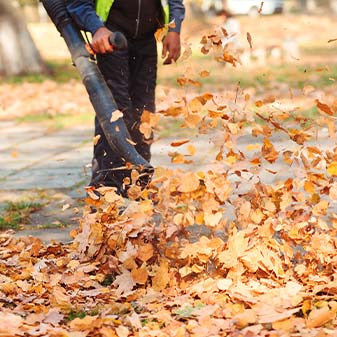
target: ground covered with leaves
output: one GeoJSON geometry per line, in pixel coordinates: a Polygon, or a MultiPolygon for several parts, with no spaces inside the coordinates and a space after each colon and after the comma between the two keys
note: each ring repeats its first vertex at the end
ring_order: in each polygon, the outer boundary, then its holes
{"type": "MultiPolygon", "coordinates": [[[[291,91],[287,98],[272,95],[256,98],[250,92],[240,89],[228,96],[201,93],[176,97],[174,102],[162,102],[158,115],[143,113],[141,129],[145,137],[150,138],[162,118],[179,118],[184,129],[198,130],[199,135],[209,135],[217,151],[207,170],[200,171],[189,168],[198,149],[189,138],[172,141],[171,161],[183,168],[172,169],[157,167],[147,190],[141,190],[137,183],[140,177],[137,171],[133,171],[130,181],[124,181],[129,187],[129,200],[122,199],[112,188],[100,188],[97,193],[88,188],[87,206],[78,230],[73,232],[74,241],[70,244],[53,243],[47,246],[35,238],[16,238],[9,232],[0,234],[0,336],[119,336],[328,336],[335,336],[337,327],[337,249],[337,218],[336,213],[337,191],[337,148],[320,146],[320,136],[322,132],[334,141],[337,104],[332,92],[323,92],[312,85],[303,87],[295,98],[291,91]],[[314,119],[296,113],[296,97],[300,98],[318,113],[314,119]],[[291,146],[283,148],[274,144],[281,138],[291,142],[291,146]],[[271,184],[263,179],[265,172],[276,177],[271,184]],[[238,146],[242,137],[249,140],[244,148],[238,146]],[[89,205],[97,209],[95,213],[89,212],[89,205]]],[[[219,36],[212,34],[202,38],[203,52],[224,63],[236,64],[235,52],[219,47],[219,36]]],[[[183,88],[200,87],[196,76],[189,71],[177,81],[183,88]]],[[[206,70],[197,76],[207,77],[210,73],[206,70]]]]}

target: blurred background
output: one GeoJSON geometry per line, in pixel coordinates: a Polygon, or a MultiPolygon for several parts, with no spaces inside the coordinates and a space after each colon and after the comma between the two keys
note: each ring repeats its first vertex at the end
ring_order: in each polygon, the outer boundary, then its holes
{"type": "MultiPolygon", "coordinates": [[[[336,34],[337,0],[199,0],[185,2],[187,11],[182,34],[185,53],[178,64],[171,66],[163,66],[159,63],[158,92],[157,96],[159,105],[162,97],[169,99],[164,90],[180,89],[177,77],[182,76],[195,78],[205,69],[211,76],[199,76],[200,86],[192,86],[189,91],[209,90],[213,92],[235,89],[239,83],[240,88],[249,90],[254,93],[265,92],[269,90],[286,90],[300,88],[307,84],[313,84],[326,87],[334,84],[336,72],[336,34]],[[201,37],[211,36],[214,32],[220,36],[228,54],[235,58],[235,63],[216,62],[214,55],[202,53],[201,37]],[[222,27],[226,30],[228,36],[224,37],[222,27]]],[[[68,51],[62,39],[48,18],[40,2],[33,0],[8,1],[0,0],[0,76],[2,83],[0,90],[0,119],[20,118],[24,121],[52,121],[53,127],[73,122],[73,113],[84,122],[91,122],[92,112],[76,71],[72,65],[68,51]],[[27,87],[32,88],[26,83],[31,83],[45,93],[34,101],[27,87]],[[71,93],[66,89],[70,82],[77,94],[71,93]],[[51,87],[53,96],[49,97],[51,87]]]]}

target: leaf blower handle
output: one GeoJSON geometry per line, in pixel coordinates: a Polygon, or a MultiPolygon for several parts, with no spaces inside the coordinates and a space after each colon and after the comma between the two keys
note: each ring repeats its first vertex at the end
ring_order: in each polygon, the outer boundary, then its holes
{"type": "Polygon", "coordinates": [[[114,32],[110,35],[109,40],[110,44],[112,45],[114,50],[123,50],[127,49],[128,45],[127,39],[126,38],[122,32],[117,31],[115,32],[114,32]]]}

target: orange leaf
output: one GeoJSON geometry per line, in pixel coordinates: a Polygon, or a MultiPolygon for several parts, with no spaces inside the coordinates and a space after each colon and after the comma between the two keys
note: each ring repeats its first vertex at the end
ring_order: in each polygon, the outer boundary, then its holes
{"type": "Polygon", "coordinates": [[[265,160],[266,160],[271,163],[275,162],[278,159],[279,153],[274,147],[272,143],[270,142],[268,138],[264,138],[264,143],[261,150],[262,150],[262,154],[265,160]]]}
{"type": "Polygon", "coordinates": [[[152,286],[154,290],[159,291],[164,290],[167,285],[169,282],[169,275],[168,262],[169,261],[162,259],[160,263],[160,265],[157,271],[152,280],[152,286]]]}
{"type": "Polygon", "coordinates": [[[315,100],[317,108],[323,112],[331,116],[332,114],[333,116],[333,112],[330,107],[326,104],[322,103],[317,99],[315,100]]]}
{"type": "Polygon", "coordinates": [[[211,74],[209,73],[211,72],[204,70],[200,72],[200,76],[203,78],[207,77],[211,74]]]}
{"type": "Polygon", "coordinates": [[[137,284],[141,284],[142,285],[146,284],[146,283],[148,279],[148,273],[146,269],[147,268],[139,268],[131,271],[131,275],[133,279],[137,284]]]}
{"type": "Polygon", "coordinates": [[[137,253],[137,258],[141,260],[143,262],[145,262],[149,260],[153,257],[154,251],[153,245],[151,243],[147,243],[140,246],[137,253]]]}
{"type": "Polygon", "coordinates": [[[194,191],[198,189],[200,184],[199,179],[196,174],[192,172],[187,172],[189,173],[184,174],[182,178],[181,179],[181,183],[178,188],[179,193],[180,192],[189,193],[194,191]]]}
{"type": "Polygon", "coordinates": [[[170,143],[172,144],[169,144],[173,147],[178,147],[189,142],[191,140],[187,139],[183,139],[179,140],[176,140],[170,143]]]}

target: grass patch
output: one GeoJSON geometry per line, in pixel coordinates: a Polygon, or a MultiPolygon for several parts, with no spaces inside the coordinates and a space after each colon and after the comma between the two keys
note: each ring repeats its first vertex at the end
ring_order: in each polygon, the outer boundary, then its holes
{"type": "Polygon", "coordinates": [[[315,56],[313,55],[324,56],[335,56],[337,52],[337,48],[335,44],[330,43],[332,44],[327,45],[327,41],[326,43],[319,44],[316,40],[315,43],[309,43],[303,44],[300,46],[300,50],[302,54],[308,55],[315,56]]]}
{"type": "Polygon", "coordinates": [[[34,202],[26,202],[22,201],[16,203],[12,202],[8,202],[4,208],[3,216],[0,216],[0,230],[11,229],[20,229],[21,225],[28,222],[30,214],[39,210],[44,206],[43,204],[34,202]]]}
{"type": "Polygon", "coordinates": [[[21,123],[43,123],[49,126],[53,129],[64,129],[62,128],[78,125],[92,125],[94,120],[94,115],[91,111],[87,113],[73,114],[69,113],[65,114],[53,114],[53,115],[45,113],[46,114],[35,114],[27,115],[20,117],[16,118],[16,122],[21,123]]]}
{"type": "Polygon", "coordinates": [[[64,228],[68,226],[68,224],[60,223],[43,223],[45,224],[38,225],[37,228],[40,229],[45,229],[64,228]]]}
{"type": "Polygon", "coordinates": [[[69,322],[77,318],[83,319],[84,318],[89,315],[90,316],[96,316],[99,314],[99,310],[100,309],[96,308],[89,312],[84,311],[86,310],[82,310],[76,311],[72,309],[65,318],[66,321],[69,322]]]}
{"type": "Polygon", "coordinates": [[[169,117],[162,117],[158,125],[158,129],[156,132],[159,138],[167,138],[172,137],[176,138],[183,137],[194,137],[199,134],[197,129],[193,129],[186,127],[181,127],[184,123],[184,118],[178,117],[173,118],[169,117]]]}
{"type": "MultiPolygon", "coordinates": [[[[268,64],[261,66],[252,64],[252,67],[239,67],[235,68],[228,64],[222,64],[213,60],[211,56],[195,53],[188,61],[167,68],[159,63],[158,83],[167,86],[178,88],[177,77],[181,77],[185,73],[187,68],[193,69],[190,73],[193,80],[199,81],[201,85],[200,91],[207,90],[222,90],[231,86],[238,85],[244,89],[251,87],[257,88],[257,93],[262,94],[265,90],[276,88],[279,83],[287,83],[292,88],[302,88],[306,85],[313,85],[322,89],[332,84],[337,77],[337,67],[334,63],[317,65],[292,63],[274,65],[268,64]],[[206,70],[210,72],[210,76],[202,78],[199,75],[202,70],[206,70]]],[[[181,89],[189,91],[191,87],[186,87],[181,89]]]]}
{"type": "Polygon", "coordinates": [[[46,65],[48,70],[45,74],[29,74],[17,76],[11,76],[4,78],[0,78],[3,83],[20,84],[25,82],[32,83],[41,83],[47,80],[51,80],[55,81],[59,83],[65,83],[72,79],[76,79],[80,80],[80,76],[76,68],[72,65],[71,61],[67,59],[68,60],[52,60],[46,61],[46,65]]]}
{"type": "Polygon", "coordinates": [[[86,317],[87,313],[84,310],[78,311],[71,310],[66,317],[65,320],[69,322],[70,321],[74,320],[74,319],[78,318],[82,319],[86,317]]]}

